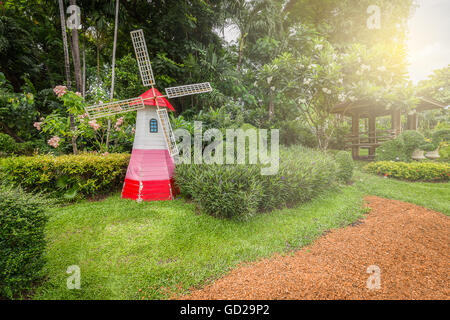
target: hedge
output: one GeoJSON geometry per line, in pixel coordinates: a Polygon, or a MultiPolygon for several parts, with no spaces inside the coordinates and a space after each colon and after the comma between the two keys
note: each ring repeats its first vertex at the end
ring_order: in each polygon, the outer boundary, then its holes
{"type": "Polygon", "coordinates": [[[364,169],[370,173],[382,175],[388,177],[392,177],[412,181],[450,181],[450,163],[418,162],[407,163],[403,162],[380,161],[382,162],[375,162],[368,164],[364,169]]]}
{"type": "Polygon", "coordinates": [[[189,164],[177,165],[175,173],[175,181],[180,188],[181,193],[191,198],[206,213],[217,217],[245,219],[260,212],[268,211],[285,206],[293,205],[310,200],[324,190],[333,185],[336,180],[336,163],[331,157],[321,152],[297,147],[281,150],[280,157],[280,166],[277,174],[265,176],[260,174],[261,165],[223,165],[189,164]]]}
{"type": "Polygon", "coordinates": [[[19,297],[31,289],[32,283],[43,277],[42,270],[44,263],[43,253],[45,248],[44,231],[47,218],[43,209],[51,203],[39,196],[27,194],[22,189],[9,187],[0,186],[0,289],[0,297],[9,298],[19,297]]]}
{"type": "Polygon", "coordinates": [[[77,155],[65,155],[61,156],[41,155],[30,157],[11,157],[0,160],[0,175],[2,179],[15,185],[20,185],[27,190],[43,192],[58,196],[63,196],[68,199],[79,198],[110,192],[118,189],[122,186],[130,156],[129,154],[117,154],[101,155],[94,153],[84,153],[77,155]]]}

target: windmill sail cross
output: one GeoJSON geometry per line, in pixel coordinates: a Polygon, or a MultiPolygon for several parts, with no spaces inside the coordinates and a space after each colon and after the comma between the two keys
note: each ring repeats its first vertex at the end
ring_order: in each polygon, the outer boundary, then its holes
{"type": "Polygon", "coordinates": [[[150,86],[155,84],[155,81],[148,52],[143,31],[144,30],[141,29],[130,32],[135,53],[143,85],[146,86],[150,86]]]}
{"type": "Polygon", "coordinates": [[[90,119],[94,119],[124,113],[144,109],[145,107],[142,97],[137,97],[139,98],[135,98],[107,103],[103,103],[91,106],[85,108],[85,110],[88,115],[90,119]]]}
{"type": "Polygon", "coordinates": [[[172,129],[171,126],[167,111],[167,109],[158,109],[157,112],[165,138],[169,151],[170,156],[172,157],[178,154],[179,152],[176,142],[176,139],[172,129]]]}
{"type": "Polygon", "coordinates": [[[168,98],[172,98],[202,93],[211,92],[212,90],[211,86],[209,82],[204,82],[206,83],[202,83],[186,85],[174,87],[170,87],[165,89],[168,98]]]}

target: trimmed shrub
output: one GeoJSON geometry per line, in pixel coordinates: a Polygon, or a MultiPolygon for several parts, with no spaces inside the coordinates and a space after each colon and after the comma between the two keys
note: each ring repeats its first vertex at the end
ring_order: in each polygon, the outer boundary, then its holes
{"type": "Polygon", "coordinates": [[[335,158],[337,166],[337,171],[336,173],[337,179],[345,183],[351,182],[350,181],[353,175],[354,166],[354,162],[350,153],[345,151],[339,151],[335,156],[335,158]]]}
{"type": "Polygon", "coordinates": [[[44,262],[43,254],[45,247],[44,230],[47,219],[43,209],[49,205],[49,201],[38,196],[34,196],[26,193],[19,188],[4,187],[0,186],[0,288],[0,296],[8,298],[13,298],[18,296],[31,288],[32,283],[38,280],[42,277],[42,269],[44,262]]]}
{"type": "Polygon", "coordinates": [[[401,140],[403,143],[403,149],[407,157],[410,158],[414,150],[418,148],[425,142],[424,140],[424,136],[420,133],[414,130],[406,130],[399,135],[397,139],[401,140]]]}
{"type": "Polygon", "coordinates": [[[364,169],[370,173],[382,175],[388,177],[392,177],[412,181],[431,181],[435,182],[440,181],[450,181],[450,164],[446,163],[422,162],[414,162],[410,163],[382,161],[383,162],[375,162],[368,164],[364,169]]]}
{"type": "Polygon", "coordinates": [[[282,149],[280,153],[280,166],[277,174],[268,176],[261,175],[261,165],[201,165],[189,164],[177,165],[175,178],[182,194],[189,196],[205,212],[216,217],[245,219],[259,212],[268,211],[288,205],[292,205],[309,200],[331,186],[336,180],[336,165],[333,159],[324,153],[303,148],[295,147],[287,149],[282,149]]]}
{"type": "Polygon", "coordinates": [[[432,134],[432,140],[435,145],[439,145],[442,142],[450,143],[450,129],[443,129],[437,131],[432,134]]]}
{"type": "Polygon", "coordinates": [[[26,190],[30,190],[49,193],[55,196],[64,196],[67,200],[98,194],[107,193],[116,190],[122,186],[130,156],[129,154],[118,154],[100,155],[92,153],[83,153],[85,154],[56,156],[48,155],[41,155],[30,157],[17,157],[7,158],[0,160],[0,174],[3,179],[13,184],[23,186],[26,190]]]}
{"type": "Polygon", "coordinates": [[[411,158],[407,156],[404,146],[403,141],[397,138],[393,140],[389,140],[381,144],[379,148],[377,148],[376,152],[375,161],[399,161],[408,162],[412,160],[411,158]]]}

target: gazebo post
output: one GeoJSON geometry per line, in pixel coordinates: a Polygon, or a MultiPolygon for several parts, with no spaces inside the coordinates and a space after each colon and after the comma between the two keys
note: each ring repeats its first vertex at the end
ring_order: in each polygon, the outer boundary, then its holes
{"type": "Polygon", "coordinates": [[[369,143],[374,145],[370,147],[368,153],[370,158],[375,156],[375,152],[376,146],[375,147],[376,141],[376,115],[372,113],[368,115],[368,131],[369,143]]]}
{"type": "Polygon", "coordinates": [[[417,130],[418,124],[418,120],[417,113],[415,112],[411,113],[409,113],[407,117],[407,126],[408,130],[417,130]]]}
{"type": "Polygon", "coordinates": [[[401,111],[400,109],[396,109],[394,110],[393,110],[391,115],[392,119],[392,128],[394,132],[394,137],[397,137],[401,132],[401,111]]]}
{"type": "Polygon", "coordinates": [[[359,132],[359,113],[353,113],[352,116],[352,156],[354,160],[359,159],[359,132]]]}

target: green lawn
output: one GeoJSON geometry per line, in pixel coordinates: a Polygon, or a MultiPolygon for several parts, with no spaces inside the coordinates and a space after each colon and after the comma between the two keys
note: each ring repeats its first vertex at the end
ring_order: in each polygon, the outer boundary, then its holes
{"type": "Polygon", "coordinates": [[[369,194],[407,201],[437,210],[450,216],[450,184],[408,183],[365,174],[358,171],[355,175],[355,183],[340,190],[333,190],[310,202],[295,208],[279,210],[268,214],[260,215],[246,222],[222,220],[196,213],[194,206],[182,200],[167,202],[138,203],[122,199],[116,195],[99,202],[84,202],[65,207],[52,209],[47,231],[48,245],[46,271],[49,277],[36,291],[35,299],[140,299],[144,296],[150,299],[166,298],[165,287],[172,293],[180,289],[184,292],[192,286],[201,286],[222,275],[239,263],[269,256],[276,252],[288,253],[294,249],[306,245],[330,228],[342,227],[360,218],[365,213],[362,208],[363,196],[369,194]],[[66,285],[66,268],[71,265],[78,265],[81,269],[81,290],[67,290],[66,285]]]}

